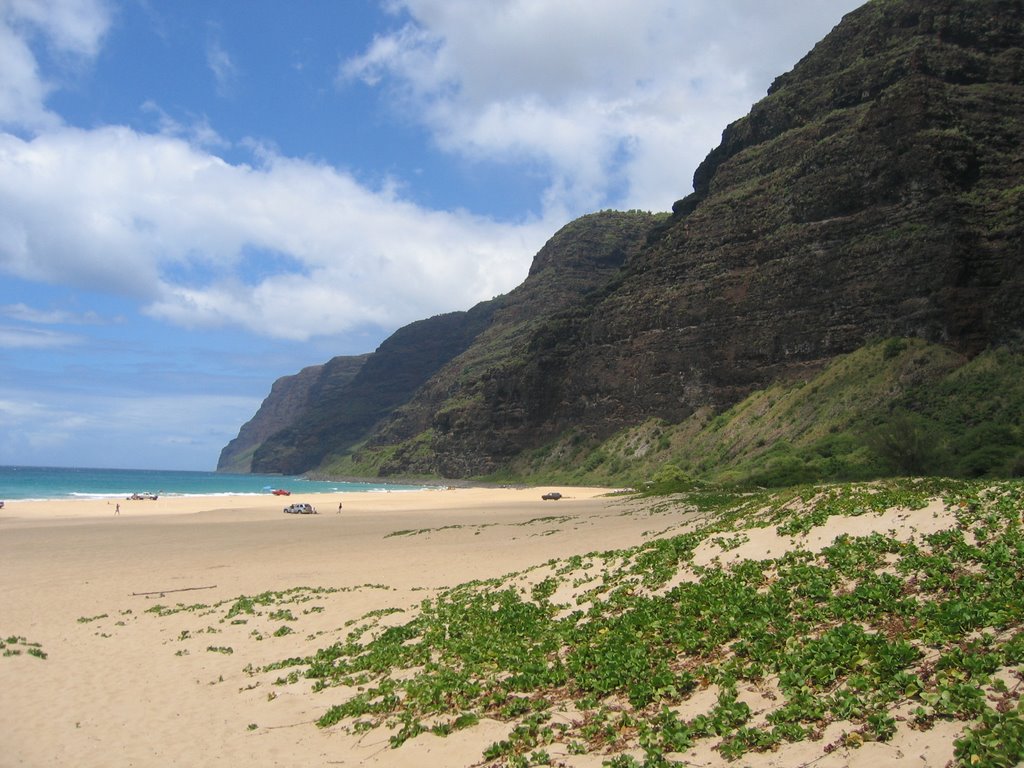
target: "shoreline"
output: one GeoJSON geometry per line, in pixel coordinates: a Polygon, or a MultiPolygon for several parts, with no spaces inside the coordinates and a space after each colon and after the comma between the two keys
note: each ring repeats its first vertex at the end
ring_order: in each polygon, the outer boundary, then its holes
{"type": "Polygon", "coordinates": [[[134,494],[166,496],[224,496],[229,495],[260,496],[281,488],[297,493],[317,493],[416,490],[441,486],[444,482],[436,479],[406,484],[395,478],[352,480],[330,479],[315,479],[305,475],[236,474],[194,470],[132,469],[1,465],[0,470],[0,502],[29,501],[66,501],[82,499],[127,499],[134,494]]]}
{"type": "MultiPolygon", "coordinates": [[[[158,496],[155,500],[146,499],[132,500],[121,497],[57,499],[6,500],[0,512],[0,523],[16,520],[25,521],[68,518],[147,517],[166,515],[193,515],[206,512],[246,510],[255,513],[282,512],[290,504],[307,502],[313,505],[320,515],[337,513],[339,503],[346,510],[386,512],[421,510],[425,512],[469,504],[480,504],[541,502],[541,495],[551,490],[559,490],[564,494],[563,499],[591,499],[616,493],[614,489],[590,487],[541,486],[529,487],[440,486],[409,489],[301,493],[293,492],[288,497],[262,493],[237,493],[158,496]]],[[[553,507],[561,502],[548,502],[553,507]]]]}

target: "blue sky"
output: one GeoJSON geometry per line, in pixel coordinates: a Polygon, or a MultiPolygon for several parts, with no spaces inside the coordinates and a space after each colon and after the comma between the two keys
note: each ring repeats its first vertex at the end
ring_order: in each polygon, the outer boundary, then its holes
{"type": "Polygon", "coordinates": [[[337,355],[370,352],[395,329],[417,319],[468,307],[513,288],[525,278],[533,255],[558,228],[579,215],[606,208],[664,210],[691,190],[692,173],[729,122],[740,117],[859,1],[838,0],[0,0],[0,322],[0,464],[213,470],[221,448],[253,414],[275,379],[337,355]]]}

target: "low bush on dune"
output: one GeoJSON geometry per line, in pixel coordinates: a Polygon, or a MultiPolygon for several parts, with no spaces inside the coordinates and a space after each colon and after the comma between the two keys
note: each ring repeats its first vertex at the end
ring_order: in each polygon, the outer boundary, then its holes
{"type": "Polygon", "coordinates": [[[488,718],[509,723],[508,735],[485,749],[484,763],[496,765],[550,765],[552,754],[604,753],[610,766],[678,765],[684,751],[705,743],[729,759],[802,741],[820,741],[822,753],[895,738],[908,729],[928,731],[941,721],[963,723],[954,748],[957,765],[1004,766],[1024,760],[1024,719],[1020,697],[1024,665],[1024,483],[904,480],[741,494],[699,488],[646,504],[646,513],[687,511],[693,523],[673,525],[642,546],[553,561],[500,579],[461,585],[424,602],[408,621],[383,629],[372,620],[356,624],[345,638],[306,657],[287,659],[265,669],[286,668],[335,700],[318,724],[358,732],[387,727],[393,748],[425,732],[444,736],[488,718]],[[845,518],[886,514],[888,527],[866,535],[834,534],[845,518]],[[777,543],[770,552],[749,550],[751,538],[766,535],[777,543]],[[895,508],[903,511],[900,527],[891,524],[895,508]]]}
{"type": "Polygon", "coordinates": [[[0,638],[0,651],[3,657],[19,656],[24,652],[28,655],[41,659],[47,659],[47,653],[43,651],[40,643],[28,641],[25,637],[17,635],[12,635],[5,638],[0,638]]]}

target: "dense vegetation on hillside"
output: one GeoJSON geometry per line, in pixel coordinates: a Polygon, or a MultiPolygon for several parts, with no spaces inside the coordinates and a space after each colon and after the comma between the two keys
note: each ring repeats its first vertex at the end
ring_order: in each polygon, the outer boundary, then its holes
{"type": "Polygon", "coordinates": [[[519,458],[507,473],[493,475],[494,481],[530,477],[546,482],[643,486],[647,482],[684,486],[695,480],[727,485],[780,487],[807,482],[863,479],[899,475],[940,475],[956,477],[1011,477],[1024,475],[1024,355],[1001,347],[969,360],[947,348],[918,340],[894,338],[877,342],[834,361],[814,377],[787,384],[779,382],[718,414],[708,408],[677,424],[651,420],[599,442],[574,433],[519,458]]]}

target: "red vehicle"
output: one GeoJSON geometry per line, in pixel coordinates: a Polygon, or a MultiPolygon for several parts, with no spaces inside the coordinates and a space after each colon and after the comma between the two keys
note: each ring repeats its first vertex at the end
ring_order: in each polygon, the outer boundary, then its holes
{"type": "Polygon", "coordinates": [[[272,491],[272,495],[283,496],[288,496],[292,493],[286,489],[281,489],[279,488],[272,491]]]}

